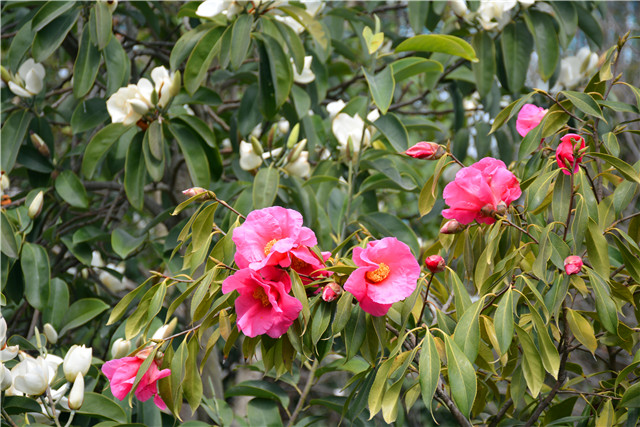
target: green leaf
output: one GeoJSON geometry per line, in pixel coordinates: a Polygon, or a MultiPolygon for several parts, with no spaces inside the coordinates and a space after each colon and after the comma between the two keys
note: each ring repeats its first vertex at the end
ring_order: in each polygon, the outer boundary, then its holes
{"type": "Polygon", "coordinates": [[[69,307],[69,292],[67,284],[61,279],[56,277],[51,280],[47,305],[42,312],[43,322],[52,324],[58,330],[62,325],[62,321],[69,307]]]}
{"type": "Polygon", "coordinates": [[[560,357],[557,349],[554,345],[547,328],[542,319],[542,318],[535,308],[530,304],[529,306],[531,315],[538,337],[538,343],[540,346],[540,354],[543,365],[546,371],[549,372],[556,380],[558,374],[560,362],[560,357]]]}
{"type": "Polygon", "coordinates": [[[598,346],[593,327],[590,322],[577,312],[567,308],[566,311],[566,320],[568,321],[570,330],[578,341],[584,345],[593,355],[598,346]]]}
{"type": "Polygon", "coordinates": [[[346,351],[346,360],[352,359],[360,349],[366,337],[366,313],[358,307],[354,305],[351,309],[351,314],[342,335],[345,343],[346,351]]]}
{"type": "Polygon", "coordinates": [[[602,111],[599,106],[595,99],[588,94],[580,92],[572,91],[561,91],[560,93],[564,95],[568,99],[569,99],[574,106],[586,114],[597,117],[601,119],[606,122],[606,120],[602,114],[602,111]]]}
{"type": "Polygon", "coordinates": [[[321,23],[313,17],[305,10],[291,5],[281,6],[278,9],[284,12],[298,21],[307,30],[319,47],[323,50],[327,50],[330,44],[330,39],[321,23]]]}
{"type": "Polygon", "coordinates": [[[260,58],[259,73],[259,99],[261,111],[268,118],[273,117],[288,97],[293,83],[293,71],[289,60],[289,56],[285,54],[279,42],[274,38],[266,34],[260,34],[258,41],[260,58]]]}
{"type": "Polygon", "coordinates": [[[107,325],[111,325],[120,319],[124,315],[126,310],[136,296],[145,289],[147,282],[146,280],[144,283],[140,285],[135,289],[127,294],[117,303],[113,309],[107,322],[107,325]]]}
{"type": "Polygon", "coordinates": [[[449,381],[453,399],[464,416],[469,417],[473,403],[476,397],[477,387],[477,381],[474,367],[462,351],[452,339],[446,335],[444,335],[445,346],[446,350],[449,381]]]}
{"type": "Polygon", "coordinates": [[[602,235],[602,230],[598,227],[597,223],[590,218],[587,225],[586,244],[589,260],[595,271],[602,277],[609,277],[610,261],[608,251],[608,244],[606,238],[602,235]]]}
{"type": "Polygon", "coordinates": [[[601,159],[608,163],[613,167],[626,179],[633,182],[640,183],[640,174],[632,167],[629,164],[618,158],[605,153],[593,152],[589,152],[589,156],[596,157],[601,159]]]}
{"type": "Polygon", "coordinates": [[[343,330],[350,319],[351,314],[352,310],[352,305],[353,295],[348,292],[343,292],[339,299],[337,303],[336,312],[333,321],[331,325],[334,335],[339,333],[343,330]]]}
{"type": "Polygon", "coordinates": [[[519,112],[522,107],[531,97],[535,92],[531,92],[514,101],[502,110],[495,118],[490,131],[489,134],[493,133],[516,114],[519,112]]]}
{"type": "Polygon", "coordinates": [[[619,404],[620,407],[629,408],[640,408],[640,383],[636,383],[631,386],[625,391],[619,404]]]}
{"type": "Polygon", "coordinates": [[[424,341],[420,351],[419,366],[419,374],[420,388],[423,401],[425,405],[432,414],[432,404],[434,395],[439,381],[440,369],[440,359],[434,339],[429,330],[427,329],[424,341]]]}
{"type": "Polygon", "coordinates": [[[297,272],[292,269],[289,273],[291,279],[292,285],[292,290],[293,294],[302,304],[302,312],[303,318],[307,323],[309,320],[311,315],[309,305],[309,303],[304,286],[297,272]]]}
{"type": "Polygon", "coordinates": [[[82,34],[79,45],[78,54],[75,61],[73,71],[73,93],[76,98],[81,98],[89,92],[93,86],[99,69],[101,55],[97,48],[91,43],[89,31],[89,26],[86,26],[82,34]]]}
{"type": "Polygon", "coordinates": [[[289,406],[289,397],[285,391],[278,385],[270,382],[257,380],[251,380],[247,381],[244,381],[229,388],[225,391],[224,397],[227,398],[235,396],[253,396],[278,402],[285,408],[289,406]]]}
{"type": "Polygon", "coordinates": [[[544,381],[545,373],[541,358],[538,350],[529,334],[517,325],[515,325],[517,334],[523,353],[522,368],[526,383],[533,397],[536,398],[539,393],[544,381]]]}
{"type": "Polygon", "coordinates": [[[514,327],[513,304],[513,292],[511,288],[509,288],[502,297],[502,298],[497,307],[494,318],[496,334],[499,347],[499,352],[500,356],[506,353],[510,346],[514,335],[515,325],[514,327]]]}
{"type": "Polygon", "coordinates": [[[417,57],[407,57],[395,61],[390,64],[395,82],[397,83],[413,76],[425,73],[428,75],[427,81],[437,77],[442,73],[444,69],[441,63],[434,60],[417,57]]]}
{"type": "Polygon", "coordinates": [[[21,146],[26,136],[27,130],[32,118],[32,114],[27,109],[20,109],[11,113],[4,123],[0,132],[0,138],[3,142],[0,146],[1,164],[1,169],[6,173],[10,173],[14,166],[21,146]]]}
{"type": "Polygon", "coordinates": [[[80,13],[81,8],[74,8],[59,16],[50,22],[41,29],[35,33],[32,45],[32,53],[33,57],[36,62],[42,62],[50,56],[60,45],[66,37],[68,33],[74,25],[80,13]]]}
{"type": "Polygon", "coordinates": [[[254,180],[252,193],[253,205],[254,210],[272,206],[277,194],[280,177],[278,170],[269,166],[268,168],[263,168],[259,170],[254,180]]]}
{"type": "Polygon", "coordinates": [[[362,70],[367,82],[374,102],[384,116],[386,114],[391,104],[395,87],[395,82],[391,67],[386,67],[375,75],[368,72],[363,67],[362,70]]]}
{"type": "Polygon", "coordinates": [[[469,294],[464,285],[460,279],[455,271],[448,267],[447,268],[449,276],[447,282],[451,282],[452,284],[454,295],[454,300],[456,312],[461,317],[472,304],[469,294]]]}
{"type": "Polygon", "coordinates": [[[458,347],[462,350],[469,361],[474,362],[478,354],[478,349],[480,340],[479,316],[484,304],[484,296],[471,305],[460,317],[455,329],[453,338],[458,347]]]}
{"type": "Polygon", "coordinates": [[[529,14],[524,16],[531,19],[526,19],[529,28],[534,37],[536,49],[538,56],[538,68],[540,75],[544,81],[548,81],[553,74],[558,64],[559,58],[559,43],[556,28],[554,24],[554,20],[550,15],[534,10],[529,10],[529,14]]]}
{"type": "Polygon", "coordinates": [[[124,176],[124,184],[125,192],[129,201],[134,208],[141,211],[144,204],[144,186],[146,183],[146,171],[142,151],[142,145],[143,133],[137,133],[129,145],[126,157],[124,176]]]}
{"type": "Polygon", "coordinates": [[[112,35],[112,14],[107,3],[102,1],[100,2],[96,2],[91,11],[89,24],[91,32],[91,38],[97,46],[99,50],[103,50],[109,43],[112,35]]]}
{"type": "Polygon", "coordinates": [[[99,163],[107,152],[126,131],[133,128],[124,126],[120,123],[113,123],[106,126],[94,135],[85,150],[82,163],[82,171],[85,177],[89,179],[92,178],[99,163]]]}
{"type": "Polygon", "coordinates": [[[88,207],[89,201],[85,188],[79,178],[70,170],[65,170],[60,173],[55,181],[55,189],[62,199],[74,207],[85,209],[88,207]]]}
{"type": "Polygon", "coordinates": [[[122,229],[118,228],[113,231],[111,237],[111,244],[113,249],[115,253],[123,259],[126,259],[130,253],[137,249],[145,240],[146,236],[144,235],[140,237],[135,237],[131,235],[122,229]]]}
{"type": "Polygon", "coordinates": [[[124,425],[128,420],[125,411],[113,400],[103,395],[93,392],[84,392],[84,399],[81,408],[75,411],[80,414],[88,415],[102,419],[106,419],[115,421],[124,425]]]}
{"type": "Polygon", "coordinates": [[[195,28],[181,35],[174,45],[171,51],[169,65],[170,63],[170,69],[175,70],[179,68],[182,63],[190,54],[196,45],[201,39],[215,24],[213,23],[200,24],[195,28]]]}
{"type": "Polygon", "coordinates": [[[479,61],[470,64],[475,77],[476,85],[478,92],[483,99],[491,90],[496,72],[496,59],[495,44],[489,33],[484,31],[475,33],[472,39],[472,45],[477,53],[479,61]]]}
{"type": "Polygon", "coordinates": [[[9,257],[14,258],[18,258],[18,255],[20,242],[16,240],[17,234],[15,229],[5,214],[4,209],[0,213],[0,217],[1,221],[0,226],[0,232],[1,240],[0,249],[2,253],[9,257]]]}
{"type": "Polygon", "coordinates": [[[31,31],[35,32],[39,31],[56,18],[74,6],[74,1],[47,1],[38,10],[31,20],[31,31]]]}
{"type": "Polygon", "coordinates": [[[596,310],[600,319],[600,321],[606,330],[615,335],[618,335],[618,320],[616,304],[615,303],[610,295],[610,288],[608,283],[603,279],[601,275],[587,267],[584,267],[589,275],[591,287],[593,288],[595,294],[596,310]]]}
{"type": "Polygon", "coordinates": [[[397,152],[405,152],[409,147],[409,138],[407,130],[400,119],[394,113],[388,113],[378,118],[373,124],[389,142],[397,152]]]}
{"type": "Polygon", "coordinates": [[[436,34],[429,34],[427,35],[418,35],[405,40],[396,47],[395,52],[417,51],[424,52],[439,52],[455,56],[458,56],[473,62],[477,61],[476,55],[472,46],[462,39],[456,36],[436,34]]]}
{"type": "Polygon", "coordinates": [[[532,51],[534,46],[533,39],[525,24],[520,23],[511,23],[504,28],[500,39],[502,54],[509,91],[514,94],[518,94],[524,85],[532,51]]]}
{"type": "Polygon", "coordinates": [[[105,100],[101,98],[91,98],[93,99],[84,100],[78,103],[72,115],[70,123],[74,134],[76,134],[90,130],[95,128],[104,122],[109,116],[106,106],[105,100]]]}
{"type": "Polygon", "coordinates": [[[69,308],[64,317],[63,326],[59,333],[60,336],[64,335],[68,330],[81,326],[97,316],[109,308],[110,306],[101,300],[96,298],[86,298],[75,301],[69,308]]]}
{"type": "Polygon", "coordinates": [[[188,344],[188,356],[186,362],[185,371],[186,369],[184,380],[182,384],[184,395],[191,409],[193,414],[200,405],[203,394],[203,388],[201,375],[198,368],[198,357],[200,350],[197,337],[193,337],[188,344]]]}
{"type": "Polygon", "coordinates": [[[267,426],[272,427],[278,427],[283,425],[280,415],[278,406],[273,402],[269,400],[260,398],[253,398],[247,405],[247,409],[248,423],[249,427],[263,427],[267,426]]]}
{"type": "Polygon", "coordinates": [[[598,47],[602,47],[603,41],[604,40],[602,28],[598,22],[588,10],[578,3],[575,3],[576,9],[578,13],[578,25],[585,35],[593,41],[598,47]]]}
{"type": "Polygon", "coordinates": [[[121,87],[126,86],[129,81],[131,65],[130,60],[119,41],[116,37],[111,37],[110,41],[106,47],[102,52],[103,54],[107,72],[107,86],[106,95],[108,96],[114,93],[121,87]]]}
{"type": "Polygon", "coordinates": [[[209,30],[197,43],[191,52],[187,61],[183,79],[185,88],[189,94],[193,94],[200,86],[207,75],[208,69],[213,59],[218,52],[219,48],[214,48],[224,31],[224,27],[216,27],[209,30]]]}
{"type": "Polygon", "coordinates": [[[163,125],[156,120],[151,123],[144,135],[143,142],[143,154],[147,171],[151,177],[156,182],[161,181],[164,175],[165,169],[165,163],[164,138],[162,129],[163,125]]]}
{"type": "Polygon", "coordinates": [[[313,345],[317,345],[320,339],[328,328],[331,318],[331,307],[329,303],[327,303],[321,299],[318,299],[315,306],[316,307],[311,321],[311,340],[313,345]]]}
{"type": "Polygon", "coordinates": [[[175,120],[169,124],[169,128],[177,141],[184,156],[193,185],[208,188],[210,183],[210,171],[209,164],[204,147],[206,143],[200,136],[200,135],[191,128],[175,120]]]}
{"type": "Polygon", "coordinates": [[[33,243],[25,242],[22,248],[20,260],[24,279],[24,288],[25,297],[31,306],[39,310],[43,310],[47,301],[49,296],[50,278],[50,264],[48,256],[45,250],[42,246],[33,243]]]}
{"type": "Polygon", "coordinates": [[[231,67],[234,69],[238,69],[242,63],[246,56],[250,45],[251,39],[250,35],[253,22],[253,15],[243,14],[238,17],[233,26],[231,44],[231,67]]]}
{"type": "Polygon", "coordinates": [[[578,16],[574,5],[570,2],[550,2],[555,12],[557,17],[556,21],[560,27],[559,38],[563,49],[566,49],[568,45],[573,39],[578,26],[578,16]]]}

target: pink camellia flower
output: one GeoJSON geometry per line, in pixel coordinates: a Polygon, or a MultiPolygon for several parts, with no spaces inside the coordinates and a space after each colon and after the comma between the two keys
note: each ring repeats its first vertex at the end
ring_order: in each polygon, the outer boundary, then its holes
{"type": "Polygon", "coordinates": [[[461,224],[468,224],[475,220],[480,223],[491,224],[495,222],[494,213],[504,214],[509,204],[520,197],[521,193],[519,182],[515,175],[507,169],[505,164],[501,161],[493,158],[487,157],[468,167],[461,168],[457,173],[454,181],[447,184],[443,192],[445,203],[451,207],[442,211],[442,215],[446,218],[456,220],[461,224]]]}
{"type": "Polygon", "coordinates": [[[238,271],[224,280],[221,288],[224,294],[237,290],[239,294],[235,302],[235,307],[237,314],[237,326],[246,336],[254,337],[265,333],[274,339],[283,335],[297,317],[302,308],[301,301],[288,294],[291,289],[291,280],[286,272],[275,267],[268,266],[258,271],[247,268],[238,271]]]}
{"type": "Polygon", "coordinates": [[[322,293],[322,299],[326,302],[331,302],[335,300],[342,292],[342,288],[337,283],[333,282],[328,284],[323,288],[322,293]]]}
{"type": "Polygon", "coordinates": [[[575,161],[574,152],[579,144],[578,150],[585,148],[585,142],[584,138],[577,134],[569,133],[562,137],[559,145],[556,151],[556,159],[557,163],[564,174],[569,175],[576,173],[578,169],[583,157],[581,156],[575,161]],[[573,172],[571,172],[566,164],[573,165],[573,172]]]}
{"type": "Polygon", "coordinates": [[[362,309],[375,316],[381,316],[386,314],[393,303],[400,301],[406,298],[415,290],[420,273],[420,267],[407,245],[393,237],[387,237],[380,240],[369,242],[366,248],[357,247],[353,249],[353,261],[359,267],[350,276],[344,285],[344,289],[352,293],[359,302],[362,309]]]}
{"type": "Polygon", "coordinates": [[[304,259],[313,261],[307,262],[294,255],[291,258],[291,268],[299,274],[304,285],[307,285],[318,279],[329,276],[333,273],[323,269],[326,267],[325,263],[329,258],[332,253],[327,251],[321,253],[322,257],[321,261],[316,254],[307,248],[302,248],[297,252],[309,252],[309,257],[305,255],[304,259]]]}
{"type": "Polygon", "coordinates": [[[405,154],[415,158],[431,160],[436,160],[441,158],[445,153],[444,148],[440,145],[436,143],[432,142],[424,142],[419,142],[407,150],[406,149],[405,154]]]}
{"type": "Polygon", "coordinates": [[[303,219],[301,214],[297,211],[280,207],[270,207],[250,212],[242,225],[234,229],[232,238],[237,247],[235,261],[239,268],[250,268],[254,270],[259,270],[266,266],[274,266],[289,267],[296,259],[306,264],[317,265],[319,260],[308,248],[317,244],[316,236],[312,230],[303,226],[303,219]]]}
{"type": "Polygon", "coordinates": [[[567,275],[571,275],[576,274],[580,272],[583,265],[583,262],[580,256],[568,256],[564,261],[565,271],[567,275]]]}
{"type": "Polygon", "coordinates": [[[439,255],[431,255],[425,259],[425,265],[433,274],[444,271],[446,266],[445,260],[439,255]]]}
{"type": "Polygon", "coordinates": [[[516,122],[516,128],[519,134],[524,137],[541,122],[548,110],[537,106],[533,104],[525,104],[521,109],[518,114],[516,122]]]}
{"type": "MultiPolygon", "coordinates": [[[[132,387],[139,369],[148,355],[148,351],[143,350],[134,357],[126,357],[109,361],[102,366],[102,371],[109,380],[112,393],[117,399],[122,400],[128,395],[132,387]]],[[[135,391],[135,397],[141,401],[145,401],[152,397],[155,404],[162,410],[166,409],[166,405],[158,394],[157,387],[157,381],[162,378],[169,376],[171,373],[170,369],[158,370],[158,362],[154,360],[147,371],[142,377],[135,391]]]]}

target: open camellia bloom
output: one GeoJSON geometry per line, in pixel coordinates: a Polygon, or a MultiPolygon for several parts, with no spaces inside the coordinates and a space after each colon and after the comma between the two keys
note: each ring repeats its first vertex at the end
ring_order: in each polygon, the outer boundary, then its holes
{"type": "Polygon", "coordinates": [[[574,155],[574,151],[579,143],[579,150],[585,148],[585,142],[584,138],[577,134],[569,133],[562,137],[559,145],[556,151],[556,160],[558,165],[565,175],[570,175],[576,173],[582,160],[582,156],[579,157],[576,162],[574,155]],[[573,165],[573,170],[571,173],[566,164],[573,165]]]}
{"type": "Polygon", "coordinates": [[[523,137],[524,137],[541,122],[548,110],[537,106],[533,104],[525,104],[521,109],[518,114],[516,122],[516,128],[518,133],[523,137]]]}
{"type": "Polygon", "coordinates": [[[254,270],[259,270],[266,266],[275,266],[288,267],[297,261],[313,265],[318,264],[318,259],[308,248],[317,244],[316,236],[312,230],[303,226],[303,219],[301,214],[297,211],[276,206],[253,211],[248,215],[245,222],[240,226],[234,229],[232,239],[237,247],[235,261],[239,268],[250,268],[254,270]]]}
{"type": "MultiPolygon", "coordinates": [[[[147,355],[144,350],[134,357],[125,357],[106,362],[102,367],[102,371],[109,380],[113,395],[119,400],[123,400],[131,390],[137,374],[147,355]]],[[[162,378],[169,376],[171,373],[170,369],[159,370],[158,362],[154,360],[147,371],[142,377],[135,391],[135,397],[141,401],[145,401],[152,397],[155,404],[161,409],[166,409],[166,405],[158,394],[157,387],[157,381],[162,378]]]]}
{"type": "Polygon", "coordinates": [[[259,271],[246,268],[238,271],[224,280],[222,286],[222,293],[227,293],[237,290],[239,294],[235,302],[238,329],[250,337],[266,334],[273,338],[277,338],[283,335],[297,317],[302,308],[301,302],[289,294],[291,287],[291,280],[286,272],[274,267],[266,267],[259,271]]]}
{"type": "Polygon", "coordinates": [[[420,266],[406,244],[393,237],[387,237],[380,240],[369,242],[366,248],[357,247],[353,248],[353,261],[359,267],[350,276],[344,285],[344,289],[352,293],[359,302],[362,309],[375,316],[381,316],[386,314],[393,303],[400,301],[408,297],[415,290],[420,273],[420,266]]]}
{"type": "Polygon", "coordinates": [[[457,173],[454,181],[447,184],[443,192],[445,203],[451,208],[441,211],[445,218],[457,220],[461,224],[468,224],[475,220],[480,223],[492,224],[496,221],[492,213],[504,213],[511,202],[519,198],[521,194],[519,182],[515,175],[507,169],[505,164],[501,161],[493,158],[487,157],[468,167],[460,169],[457,173]]]}

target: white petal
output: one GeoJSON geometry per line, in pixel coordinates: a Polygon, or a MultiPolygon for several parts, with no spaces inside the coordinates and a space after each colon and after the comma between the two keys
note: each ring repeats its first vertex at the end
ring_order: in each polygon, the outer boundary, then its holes
{"type": "Polygon", "coordinates": [[[38,75],[34,69],[31,69],[27,74],[25,80],[25,89],[30,92],[34,94],[38,94],[43,88],[43,80],[38,75]]]}
{"type": "Polygon", "coordinates": [[[32,58],[28,58],[23,64],[22,63],[18,70],[18,74],[24,81],[26,78],[26,76],[29,71],[34,68],[35,64],[36,64],[34,60],[32,58]]]}
{"type": "Polygon", "coordinates": [[[197,7],[196,14],[197,15],[204,18],[212,18],[217,15],[221,13],[225,8],[225,1],[221,0],[206,0],[197,7]]]}
{"type": "Polygon", "coordinates": [[[9,81],[8,84],[10,90],[15,94],[21,97],[23,97],[28,98],[33,96],[34,95],[27,91],[23,88],[12,81],[9,81]]]}

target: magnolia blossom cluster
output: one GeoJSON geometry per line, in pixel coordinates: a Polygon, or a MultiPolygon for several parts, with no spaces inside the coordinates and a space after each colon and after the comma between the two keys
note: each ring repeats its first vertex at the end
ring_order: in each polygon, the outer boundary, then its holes
{"type": "Polygon", "coordinates": [[[2,67],[2,73],[3,81],[7,80],[8,88],[15,94],[21,97],[30,98],[41,92],[44,87],[44,80],[46,73],[43,65],[35,62],[32,58],[29,58],[19,67],[16,75],[12,75],[2,67]]]}
{"type": "Polygon", "coordinates": [[[524,8],[528,7],[534,4],[536,0],[480,0],[480,4],[475,14],[469,11],[465,0],[449,0],[449,4],[452,11],[456,16],[463,18],[475,18],[480,25],[487,31],[503,28],[511,19],[510,11],[519,3],[524,8]]]}
{"type": "Polygon", "coordinates": [[[145,78],[141,78],[136,85],[132,84],[121,88],[108,99],[106,104],[108,112],[111,117],[113,123],[122,123],[127,126],[136,123],[151,109],[155,107],[163,108],[169,105],[170,100],[180,91],[180,72],[171,73],[163,66],[154,68],[151,72],[151,78],[153,83],[145,78]]]}
{"type": "MultiPolygon", "coordinates": [[[[370,144],[373,131],[357,113],[352,116],[342,111],[346,105],[341,99],[328,104],[326,108],[332,123],[332,131],[338,143],[338,148],[341,155],[350,158],[359,153],[362,147],[368,146],[370,144]]],[[[375,109],[368,113],[367,117],[367,121],[371,123],[375,122],[380,116],[379,110],[375,109]]]]}

